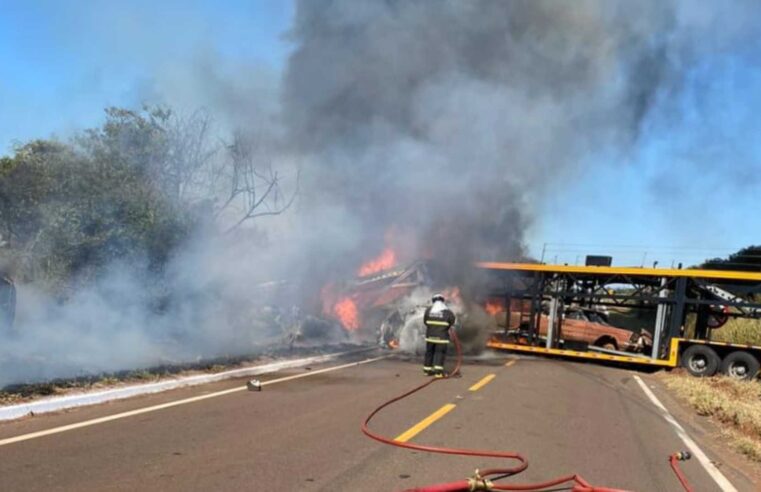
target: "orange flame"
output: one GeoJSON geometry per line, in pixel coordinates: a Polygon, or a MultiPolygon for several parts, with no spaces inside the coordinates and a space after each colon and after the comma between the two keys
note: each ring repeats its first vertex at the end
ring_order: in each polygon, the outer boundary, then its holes
{"type": "Polygon", "coordinates": [[[391,349],[397,349],[399,346],[400,345],[398,340],[394,339],[393,339],[388,342],[388,347],[391,349]]]}
{"type": "Polygon", "coordinates": [[[343,297],[333,307],[333,313],[339,320],[344,328],[348,331],[356,331],[359,327],[359,316],[357,307],[354,301],[349,297],[343,297]]]}
{"type": "Polygon", "coordinates": [[[358,271],[358,276],[362,277],[372,275],[379,272],[390,269],[396,265],[397,260],[395,251],[390,248],[386,248],[379,256],[361,265],[358,271]]]}
{"type": "Polygon", "coordinates": [[[488,314],[493,316],[503,311],[504,309],[503,303],[497,300],[491,299],[485,303],[484,308],[488,314]]]}

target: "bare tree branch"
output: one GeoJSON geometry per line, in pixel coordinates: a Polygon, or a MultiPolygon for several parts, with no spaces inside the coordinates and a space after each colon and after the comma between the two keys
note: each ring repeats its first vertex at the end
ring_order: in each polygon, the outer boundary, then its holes
{"type": "Polygon", "coordinates": [[[254,158],[254,151],[253,146],[238,135],[233,143],[228,147],[232,162],[232,171],[230,191],[224,203],[216,212],[215,216],[218,217],[237,201],[245,203],[242,214],[238,219],[225,233],[229,233],[235,230],[248,220],[264,216],[280,215],[293,204],[298,193],[300,176],[297,171],[294,190],[286,202],[282,203],[283,192],[279,173],[273,170],[271,163],[267,161],[260,167],[256,165],[254,158]]]}

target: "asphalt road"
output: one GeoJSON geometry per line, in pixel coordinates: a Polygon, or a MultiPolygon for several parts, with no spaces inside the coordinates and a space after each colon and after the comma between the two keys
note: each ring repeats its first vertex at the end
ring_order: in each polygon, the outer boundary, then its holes
{"type": "MultiPolygon", "coordinates": [[[[385,446],[366,437],[359,430],[361,421],[376,405],[423,380],[418,363],[396,359],[387,359],[319,374],[319,369],[340,363],[268,375],[262,381],[307,373],[311,376],[266,385],[261,392],[238,391],[4,445],[0,444],[0,491],[73,490],[263,490],[387,491],[464,478],[476,469],[505,464],[492,460],[426,454],[385,446]]],[[[681,489],[666,460],[669,454],[685,446],[635,381],[633,371],[543,359],[519,359],[512,363],[506,355],[465,364],[462,378],[442,381],[382,412],[372,428],[393,438],[412,428],[419,431],[410,442],[438,445],[519,451],[530,460],[529,470],[508,481],[520,482],[541,480],[576,472],[595,485],[642,491],[677,491],[681,489]],[[419,422],[449,403],[448,412],[425,428],[419,422]],[[474,392],[468,389],[491,373],[495,376],[474,392]]],[[[0,441],[160,404],[241,387],[244,381],[235,380],[0,424],[0,441]]],[[[718,465],[739,491],[757,490],[752,480],[715,455],[706,431],[683,421],[688,432],[718,465]]],[[[682,465],[696,491],[717,491],[719,487],[695,459],[682,465]]],[[[665,402],[671,401],[657,387],[654,376],[640,375],[665,402]]]]}

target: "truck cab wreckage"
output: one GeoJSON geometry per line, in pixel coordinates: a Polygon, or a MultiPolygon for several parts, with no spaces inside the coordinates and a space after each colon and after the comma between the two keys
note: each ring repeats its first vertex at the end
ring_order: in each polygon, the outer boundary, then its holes
{"type": "Polygon", "coordinates": [[[382,347],[397,348],[402,342],[413,351],[415,345],[422,344],[422,314],[430,298],[430,294],[435,291],[445,291],[454,300],[453,305],[457,308],[459,294],[457,290],[448,287],[434,262],[419,260],[402,267],[394,267],[372,275],[362,276],[345,282],[340,285],[332,284],[323,290],[323,313],[326,317],[337,318],[346,331],[355,332],[363,331],[364,335],[375,338],[382,347]]]}

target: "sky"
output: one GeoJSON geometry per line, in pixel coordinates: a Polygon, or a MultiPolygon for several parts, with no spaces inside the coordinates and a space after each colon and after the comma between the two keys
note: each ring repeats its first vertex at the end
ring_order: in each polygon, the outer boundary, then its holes
{"type": "MultiPolygon", "coordinates": [[[[0,0],[0,154],[10,154],[14,143],[53,136],[64,138],[101,122],[105,106],[137,107],[143,103],[168,102],[175,107],[192,109],[196,107],[252,108],[243,101],[251,87],[276,99],[279,79],[291,48],[286,35],[295,11],[290,1],[133,1],[128,2],[0,0]]],[[[590,151],[589,164],[536,200],[533,220],[526,239],[530,254],[561,263],[581,263],[585,254],[613,254],[616,264],[694,264],[708,257],[721,256],[750,244],[761,244],[761,163],[761,125],[757,117],[761,108],[761,45],[750,45],[738,53],[720,53],[689,70],[684,91],[667,106],[680,117],[672,120],[656,114],[649,119],[634,149],[623,156],[590,151]]]]}
{"type": "Polygon", "coordinates": [[[611,164],[614,158],[598,157],[597,165],[590,166],[544,204],[539,226],[534,231],[533,251],[540,253],[545,246],[545,260],[553,260],[556,254],[563,262],[583,261],[584,252],[603,253],[610,252],[625,263],[651,265],[656,259],[661,267],[679,263],[694,264],[707,256],[716,257],[748,245],[761,243],[761,142],[758,115],[761,108],[761,78],[756,47],[748,47],[748,52],[706,60],[687,76],[685,92],[672,103],[680,118],[667,127],[653,122],[645,131],[641,142],[633,154],[611,164]]]}
{"type": "MultiPolygon", "coordinates": [[[[225,0],[223,9],[210,2],[176,0],[113,2],[107,1],[1,0],[0,17],[0,151],[8,153],[13,143],[53,135],[64,138],[79,129],[96,125],[103,118],[103,109],[108,106],[132,107],[164,98],[188,106],[197,102],[182,99],[183,94],[173,93],[172,79],[183,79],[175,87],[187,87],[186,79],[200,78],[199,70],[206,76],[251,70],[275,74],[282,66],[289,48],[283,36],[290,22],[293,7],[289,2],[225,0]],[[214,67],[204,66],[207,60],[213,60],[214,67]]],[[[198,101],[198,105],[209,105],[210,101],[198,101]]]]}

